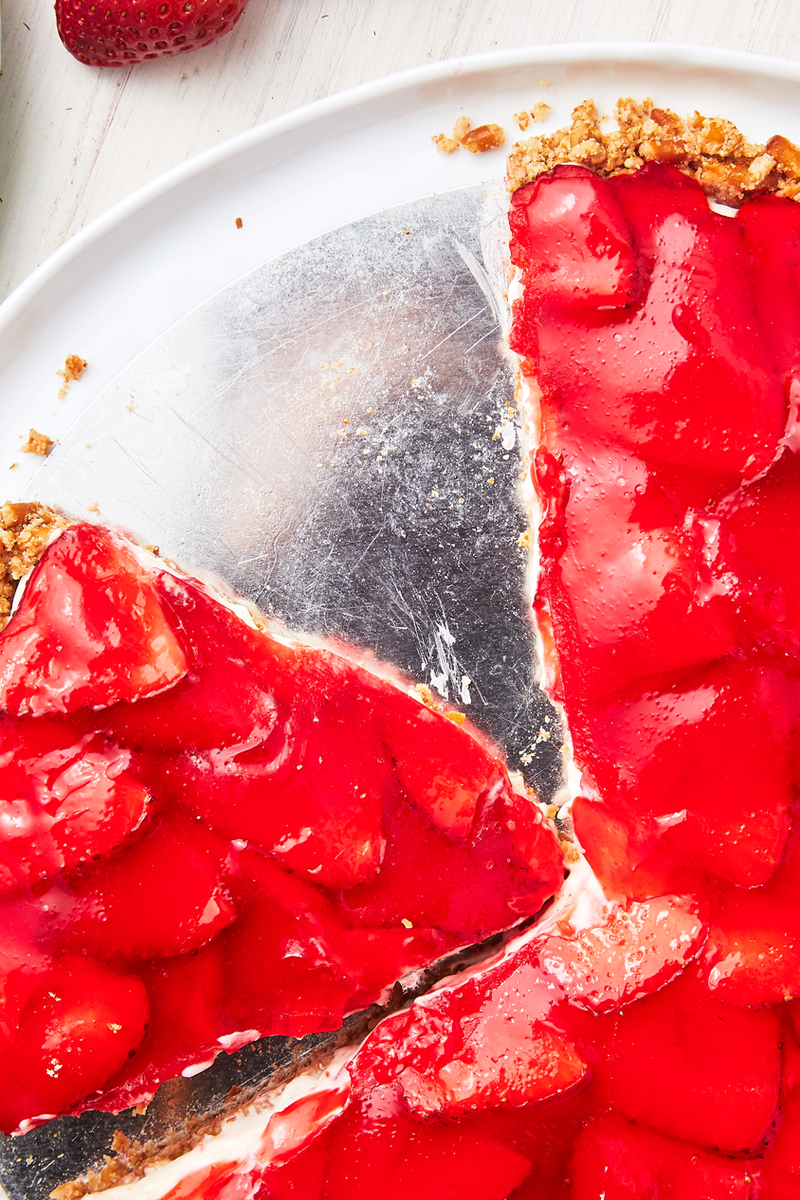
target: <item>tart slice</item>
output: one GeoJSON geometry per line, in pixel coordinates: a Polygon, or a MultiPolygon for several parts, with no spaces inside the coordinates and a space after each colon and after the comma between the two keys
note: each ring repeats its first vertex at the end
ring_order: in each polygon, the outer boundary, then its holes
{"type": "Polygon", "coordinates": [[[536,914],[564,877],[559,842],[530,795],[512,785],[497,752],[473,730],[342,655],[271,633],[240,604],[175,571],[111,530],[78,522],[58,529],[25,583],[0,639],[0,925],[3,929],[0,1124],[4,1131],[24,1130],[62,1113],[146,1105],[163,1079],[199,1072],[219,1054],[273,1033],[291,1037],[338,1028],[345,1016],[385,999],[398,978],[536,914]]]}

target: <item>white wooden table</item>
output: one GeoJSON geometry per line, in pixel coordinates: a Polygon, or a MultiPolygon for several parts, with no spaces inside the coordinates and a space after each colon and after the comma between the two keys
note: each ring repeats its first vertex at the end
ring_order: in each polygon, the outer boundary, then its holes
{"type": "Polygon", "coordinates": [[[122,69],[87,68],[70,57],[58,39],[52,7],[46,0],[2,0],[2,71],[0,83],[0,300],[65,240],[120,199],[170,167],[240,131],[326,95],[413,66],[500,48],[573,41],[686,41],[800,60],[800,24],[797,0],[555,0],[299,0],[252,0],[237,28],[217,44],[193,54],[122,69]]]}

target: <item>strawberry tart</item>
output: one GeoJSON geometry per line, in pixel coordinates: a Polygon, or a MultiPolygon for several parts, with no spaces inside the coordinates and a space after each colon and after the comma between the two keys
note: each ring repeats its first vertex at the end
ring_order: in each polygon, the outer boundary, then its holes
{"type": "MultiPolygon", "coordinates": [[[[573,755],[569,798],[557,815],[566,844],[479,734],[350,660],[261,628],[245,607],[174,571],[111,531],[77,523],[51,533],[0,640],[4,796],[0,876],[3,935],[2,1126],[21,1130],[56,1113],[146,1103],[160,1081],[263,1033],[334,1029],[346,1014],[384,999],[394,978],[501,930],[512,934],[387,1015],[360,1043],[339,1046],[309,1070],[244,1107],[176,1162],[145,1165],[121,1138],[108,1195],[116,1200],[335,1200],[427,1194],[471,1200],[708,1200],[800,1197],[800,850],[797,846],[800,700],[800,446],[797,439],[800,351],[800,152],[782,137],[753,147],[729,123],[621,101],[618,132],[605,134],[592,104],[579,106],[571,127],[516,148],[510,161],[513,327],[539,531],[534,609],[549,693],[562,709],[573,755]]],[[[99,1178],[58,1190],[65,1199],[99,1189],[99,1178]]]]}

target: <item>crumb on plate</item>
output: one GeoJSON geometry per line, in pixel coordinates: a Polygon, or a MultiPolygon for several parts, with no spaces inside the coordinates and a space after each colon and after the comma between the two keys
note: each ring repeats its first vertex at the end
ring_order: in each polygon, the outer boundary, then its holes
{"type": "Polygon", "coordinates": [[[55,444],[54,440],[32,428],[31,427],[27,441],[21,447],[22,452],[44,457],[50,454],[55,444]]]}
{"type": "Polygon", "coordinates": [[[65,398],[69,385],[74,381],[80,380],[87,366],[87,362],[81,356],[74,354],[66,356],[64,367],[56,371],[56,374],[62,378],[63,382],[58,394],[59,398],[65,398]]]}

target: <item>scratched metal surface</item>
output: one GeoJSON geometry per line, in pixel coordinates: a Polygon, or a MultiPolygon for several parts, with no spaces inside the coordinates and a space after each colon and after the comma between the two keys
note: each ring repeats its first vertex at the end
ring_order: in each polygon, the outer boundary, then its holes
{"type": "MultiPolygon", "coordinates": [[[[518,499],[519,473],[511,375],[499,352],[498,316],[481,262],[481,243],[492,245],[492,220],[480,187],[417,201],[334,231],[260,267],[198,308],[142,353],[90,407],[44,463],[30,494],[71,513],[121,525],[165,554],[215,573],[292,628],[362,645],[464,708],[546,796],[556,785],[560,760],[557,720],[535,682],[534,645],[526,595],[526,555],[519,542],[527,523],[518,499]]],[[[273,1039],[221,1060],[205,1074],[162,1090],[146,1117],[87,1114],[0,1144],[0,1178],[12,1200],[41,1200],[53,1186],[98,1160],[117,1127],[139,1136],[166,1126],[182,1111],[214,1105],[232,1084],[265,1075],[289,1052],[283,1039],[273,1039]]]]}

